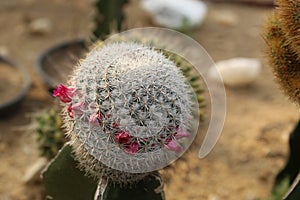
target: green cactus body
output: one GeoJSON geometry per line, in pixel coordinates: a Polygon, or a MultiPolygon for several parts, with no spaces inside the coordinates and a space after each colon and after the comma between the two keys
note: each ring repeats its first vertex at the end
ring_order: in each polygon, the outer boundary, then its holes
{"type": "Polygon", "coordinates": [[[64,110],[65,122],[77,158],[84,169],[92,175],[98,177],[105,177],[115,182],[124,184],[140,180],[149,172],[154,171],[166,166],[172,161],[178,158],[190,144],[196,133],[192,126],[200,120],[193,115],[193,110],[199,108],[192,88],[174,63],[168,59],[160,52],[140,44],[120,42],[95,47],[79,65],[70,80],[70,89],[66,89],[66,96],[60,96],[66,106],[64,110]]]}
{"type": "Polygon", "coordinates": [[[106,39],[107,36],[113,32],[119,32],[121,31],[124,18],[123,10],[125,5],[128,3],[128,0],[97,0],[95,3],[96,13],[94,18],[95,26],[93,33],[95,38],[98,39],[102,40],[106,39]]]}

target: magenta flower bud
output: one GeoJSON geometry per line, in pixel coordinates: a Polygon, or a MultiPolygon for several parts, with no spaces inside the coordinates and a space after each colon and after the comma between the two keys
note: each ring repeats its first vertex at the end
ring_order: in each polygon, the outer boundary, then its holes
{"type": "Polygon", "coordinates": [[[139,148],[139,144],[137,142],[133,142],[128,145],[127,144],[125,148],[125,152],[126,152],[131,155],[132,155],[136,154],[139,148]]]}
{"type": "Polygon", "coordinates": [[[54,98],[55,97],[59,97],[60,99],[63,103],[67,103],[72,101],[72,98],[74,94],[75,89],[73,88],[69,88],[63,85],[64,84],[59,84],[55,89],[53,93],[54,98]]]}
{"type": "Polygon", "coordinates": [[[124,131],[120,131],[116,136],[116,139],[118,143],[127,143],[131,138],[130,134],[128,132],[124,131]]]}

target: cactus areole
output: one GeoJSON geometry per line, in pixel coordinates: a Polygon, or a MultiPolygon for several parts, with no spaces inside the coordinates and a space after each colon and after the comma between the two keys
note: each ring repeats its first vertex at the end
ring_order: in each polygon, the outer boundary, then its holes
{"type": "Polygon", "coordinates": [[[144,45],[130,42],[120,42],[95,46],[87,55],[85,59],[81,60],[70,79],[68,86],[60,85],[55,90],[53,95],[60,98],[64,106],[65,124],[74,147],[79,161],[90,163],[98,163],[112,169],[129,173],[145,173],[163,168],[179,157],[188,148],[196,134],[195,126],[198,122],[194,114],[194,108],[198,108],[197,101],[191,87],[177,66],[160,52],[144,45]]]}

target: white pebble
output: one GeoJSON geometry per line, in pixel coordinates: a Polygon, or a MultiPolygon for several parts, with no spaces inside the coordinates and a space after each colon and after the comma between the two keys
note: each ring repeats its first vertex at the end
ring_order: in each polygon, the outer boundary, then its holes
{"type": "Polygon", "coordinates": [[[164,26],[170,28],[179,29],[185,26],[191,27],[200,26],[204,19],[206,15],[207,11],[207,6],[203,2],[196,0],[142,0],[141,3],[142,7],[152,15],[154,22],[159,25],[164,26]]]}
{"type": "Polygon", "coordinates": [[[5,46],[0,46],[0,56],[5,56],[5,57],[9,55],[9,51],[7,47],[5,46]]]}
{"type": "Polygon", "coordinates": [[[40,176],[41,171],[44,169],[47,163],[47,159],[43,157],[41,157],[28,168],[25,173],[22,180],[23,180],[24,183],[29,183],[33,182],[39,178],[40,176]]]}
{"type": "Polygon", "coordinates": [[[29,25],[29,29],[32,34],[46,34],[50,32],[52,28],[52,24],[50,20],[46,18],[40,18],[33,20],[29,25]]]}
{"type": "Polygon", "coordinates": [[[212,79],[217,81],[220,82],[219,76],[218,73],[219,72],[222,78],[225,85],[232,86],[242,86],[247,85],[254,81],[258,76],[260,72],[261,68],[261,63],[259,59],[251,58],[245,58],[237,57],[239,58],[234,58],[217,62],[216,64],[217,65],[210,68],[208,76],[212,79]]]}
{"type": "Polygon", "coordinates": [[[212,12],[211,16],[218,24],[226,26],[233,26],[237,24],[238,22],[238,15],[231,11],[225,11],[227,10],[222,11],[218,10],[212,12]]]}

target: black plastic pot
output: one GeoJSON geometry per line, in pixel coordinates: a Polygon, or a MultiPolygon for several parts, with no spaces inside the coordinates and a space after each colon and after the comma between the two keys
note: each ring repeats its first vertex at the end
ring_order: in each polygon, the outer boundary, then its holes
{"type": "Polygon", "coordinates": [[[19,85],[16,87],[20,87],[21,88],[16,91],[16,93],[12,94],[9,95],[9,98],[3,96],[5,95],[7,91],[12,90],[13,90],[14,85],[9,83],[9,81],[1,88],[5,88],[1,92],[0,98],[1,100],[1,96],[4,100],[0,102],[0,118],[5,117],[16,112],[19,107],[20,102],[22,101],[28,92],[31,84],[31,80],[29,75],[26,69],[18,64],[7,58],[0,56],[0,63],[5,64],[5,67],[11,67],[15,69],[16,73],[19,73],[18,78],[20,76],[22,80],[21,80],[19,85]]]}
{"type": "Polygon", "coordinates": [[[82,38],[77,40],[69,41],[54,46],[48,49],[39,56],[37,63],[37,69],[38,73],[43,81],[48,90],[51,94],[53,90],[59,83],[66,83],[68,77],[80,59],[84,56],[87,51],[87,43],[82,38]]]}

